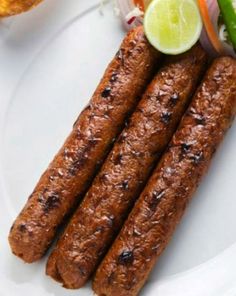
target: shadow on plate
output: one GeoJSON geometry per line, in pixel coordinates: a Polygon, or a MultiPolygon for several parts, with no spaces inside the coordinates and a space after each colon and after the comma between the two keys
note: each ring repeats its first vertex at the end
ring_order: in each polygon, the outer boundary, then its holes
{"type": "Polygon", "coordinates": [[[40,266],[44,263],[37,263],[29,265],[30,264],[24,264],[21,260],[16,257],[9,254],[7,262],[8,262],[7,266],[5,266],[5,270],[6,274],[9,278],[11,280],[18,284],[26,283],[31,281],[34,277],[36,277],[40,269],[40,266]]]}

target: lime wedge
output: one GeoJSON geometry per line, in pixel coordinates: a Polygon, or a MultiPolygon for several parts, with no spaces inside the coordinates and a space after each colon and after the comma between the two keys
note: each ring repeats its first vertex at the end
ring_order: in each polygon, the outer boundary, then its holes
{"type": "Polygon", "coordinates": [[[194,0],[153,0],[147,8],[144,19],[144,27],[147,38],[152,45],[162,53],[174,55],[182,53],[188,50],[196,43],[200,36],[202,29],[202,22],[198,6],[194,0]]]}

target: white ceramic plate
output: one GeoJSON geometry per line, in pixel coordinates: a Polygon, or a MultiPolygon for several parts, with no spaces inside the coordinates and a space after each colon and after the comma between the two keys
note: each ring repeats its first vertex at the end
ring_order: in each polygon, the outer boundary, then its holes
{"type": "MultiPolygon", "coordinates": [[[[90,285],[79,291],[66,291],[44,275],[45,259],[36,264],[26,265],[12,255],[7,242],[7,235],[12,222],[24,204],[39,177],[63,142],[77,116],[91,96],[103,73],[106,66],[116,52],[124,34],[119,21],[113,14],[112,4],[105,5],[102,16],[99,12],[98,0],[46,0],[38,8],[28,13],[13,18],[0,23],[0,135],[1,139],[0,188],[1,197],[0,218],[0,296],[47,296],[51,295],[64,296],[77,295],[86,296],[93,295],[90,285]]],[[[236,125],[234,124],[215,158],[208,175],[201,185],[170,245],[158,264],[142,294],[152,296],[236,296],[236,278],[235,274],[236,258],[236,192],[235,179],[236,156],[235,152],[236,142],[236,125]]]]}

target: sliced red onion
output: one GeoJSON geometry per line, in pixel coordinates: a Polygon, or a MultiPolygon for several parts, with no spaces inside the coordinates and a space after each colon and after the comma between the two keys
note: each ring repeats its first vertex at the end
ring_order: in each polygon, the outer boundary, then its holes
{"type": "Polygon", "coordinates": [[[143,12],[136,6],[135,6],[133,1],[131,0],[116,0],[117,8],[118,6],[120,16],[123,24],[127,30],[129,30],[143,23],[143,12]]]}
{"type": "Polygon", "coordinates": [[[210,40],[206,31],[206,30],[204,26],[200,37],[200,42],[202,46],[209,55],[213,57],[216,57],[218,54],[212,44],[210,40]]]}
{"type": "MultiPolygon", "coordinates": [[[[221,26],[220,29],[218,23],[220,12],[220,10],[216,0],[207,0],[209,12],[213,26],[219,37],[219,39],[222,44],[223,49],[225,55],[230,55],[234,57],[236,57],[236,53],[235,53],[233,48],[229,43],[228,45],[227,41],[222,38],[222,30],[221,26]]],[[[216,51],[211,42],[205,29],[204,27],[201,35],[200,40],[200,41],[204,49],[213,57],[215,57],[219,55],[216,51]]]]}

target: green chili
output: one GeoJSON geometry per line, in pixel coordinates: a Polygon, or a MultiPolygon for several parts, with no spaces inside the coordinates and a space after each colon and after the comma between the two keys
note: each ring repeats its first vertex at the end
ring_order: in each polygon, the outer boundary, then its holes
{"type": "Polygon", "coordinates": [[[218,0],[218,2],[223,19],[226,26],[227,31],[229,36],[229,38],[232,43],[234,48],[236,49],[236,0],[218,0]]]}

